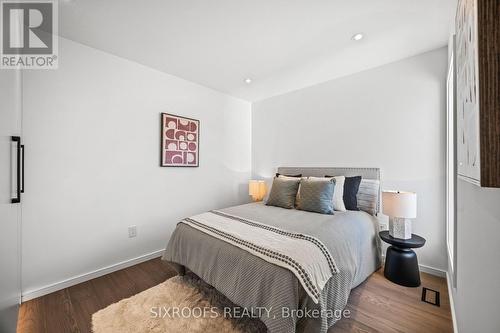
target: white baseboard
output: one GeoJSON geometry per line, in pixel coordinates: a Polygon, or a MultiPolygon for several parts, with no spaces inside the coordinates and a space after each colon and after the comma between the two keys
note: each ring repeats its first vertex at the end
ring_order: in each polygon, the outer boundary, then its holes
{"type": "Polygon", "coordinates": [[[420,264],[419,267],[420,271],[423,272],[436,276],[446,278],[447,274],[447,272],[443,270],[432,267],[425,265],[420,264]]]}
{"type": "Polygon", "coordinates": [[[94,271],[76,276],[41,288],[25,291],[22,292],[21,300],[24,302],[61,290],[86,281],[120,270],[146,261],[162,256],[164,249],[161,249],[141,256],[120,262],[94,271]]]}
{"type": "Polygon", "coordinates": [[[453,288],[451,283],[450,276],[448,272],[446,272],[446,277],[448,290],[452,319],[454,333],[458,333],[458,328],[456,319],[456,315],[454,302],[453,295],[453,288]]]}

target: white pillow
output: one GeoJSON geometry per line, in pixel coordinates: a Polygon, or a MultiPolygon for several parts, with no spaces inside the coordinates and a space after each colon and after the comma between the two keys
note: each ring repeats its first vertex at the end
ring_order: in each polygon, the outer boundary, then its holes
{"type": "Polygon", "coordinates": [[[333,177],[335,179],[335,183],[333,199],[333,204],[334,210],[341,211],[346,211],[346,208],[343,199],[345,176],[337,176],[333,177]]]}
{"type": "Polygon", "coordinates": [[[335,180],[335,184],[333,198],[333,204],[334,210],[339,211],[346,211],[346,208],[343,199],[345,176],[336,176],[331,178],[327,177],[309,177],[311,180],[311,178],[317,180],[329,180],[332,178],[336,179],[335,180]]]}

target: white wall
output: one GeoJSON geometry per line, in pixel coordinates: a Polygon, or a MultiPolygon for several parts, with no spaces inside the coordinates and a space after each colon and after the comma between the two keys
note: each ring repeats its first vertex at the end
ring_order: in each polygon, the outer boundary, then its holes
{"type": "Polygon", "coordinates": [[[24,73],[24,139],[26,146],[26,190],[23,209],[23,292],[27,293],[47,285],[164,248],[175,225],[181,218],[210,209],[232,205],[248,201],[247,186],[251,168],[251,104],[198,85],[65,39],[60,39],[60,69],[51,71],[32,71],[24,73]],[[159,129],[161,111],[200,119],[200,166],[196,168],[159,168],[159,129]],[[129,239],[127,229],[131,225],[138,225],[138,237],[129,239]]]}
{"type": "Polygon", "coordinates": [[[500,307],[500,288],[498,284],[500,273],[500,189],[488,188],[481,188],[459,179],[457,186],[457,282],[456,289],[452,289],[458,328],[459,333],[475,332],[490,333],[500,332],[500,319],[498,315],[500,307]]]}
{"type": "Polygon", "coordinates": [[[445,247],[445,178],[445,117],[447,53],[446,47],[394,63],[258,102],[252,106],[252,163],[254,176],[267,178],[273,174],[277,166],[298,166],[381,167],[382,188],[408,190],[418,192],[418,217],[413,224],[413,231],[427,239],[426,245],[417,251],[420,264],[443,270],[448,269],[445,247]]]}

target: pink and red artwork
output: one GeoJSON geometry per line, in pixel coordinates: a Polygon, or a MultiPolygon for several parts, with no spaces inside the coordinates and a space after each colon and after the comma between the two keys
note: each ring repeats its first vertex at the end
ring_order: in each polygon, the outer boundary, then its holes
{"type": "Polygon", "coordinates": [[[165,113],[162,113],[161,119],[162,123],[161,130],[161,166],[172,166],[195,167],[199,166],[199,120],[183,117],[165,113]]]}

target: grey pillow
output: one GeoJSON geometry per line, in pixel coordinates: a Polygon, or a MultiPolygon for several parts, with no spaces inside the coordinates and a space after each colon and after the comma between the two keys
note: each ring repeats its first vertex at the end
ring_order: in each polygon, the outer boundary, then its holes
{"type": "Polygon", "coordinates": [[[334,209],[333,204],[333,197],[335,185],[335,179],[325,180],[302,179],[298,196],[297,209],[302,210],[315,212],[323,214],[333,214],[334,209]]]}
{"type": "Polygon", "coordinates": [[[289,209],[294,208],[295,200],[298,189],[300,182],[300,178],[274,177],[272,185],[268,200],[267,199],[266,205],[280,207],[289,209]]]}

